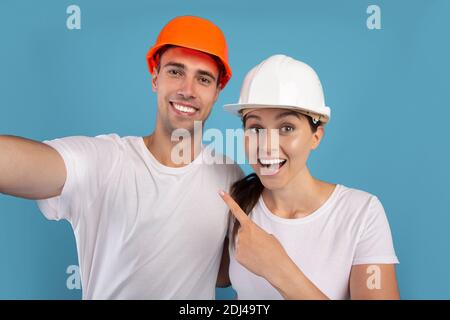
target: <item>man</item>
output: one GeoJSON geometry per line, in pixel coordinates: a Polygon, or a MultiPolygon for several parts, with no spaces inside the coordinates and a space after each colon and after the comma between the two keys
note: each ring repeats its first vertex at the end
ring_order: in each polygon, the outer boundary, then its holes
{"type": "Polygon", "coordinates": [[[147,56],[158,107],[154,133],[145,137],[119,137],[116,133],[94,137],[75,136],[41,142],[10,136],[0,136],[0,192],[29,199],[38,199],[39,208],[49,220],[68,219],[75,233],[83,290],[83,299],[213,299],[228,219],[228,210],[216,192],[222,188],[226,189],[243,174],[237,165],[203,164],[201,136],[196,135],[194,121],[206,121],[219,94],[231,76],[231,70],[228,65],[226,41],[220,29],[209,21],[198,17],[185,16],[175,18],[164,27],[147,56]],[[180,162],[173,150],[179,144],[190,147],[187,164],[180,162]],[[179,141],[171,141],[174,130],[191,133],[179,141]]]}

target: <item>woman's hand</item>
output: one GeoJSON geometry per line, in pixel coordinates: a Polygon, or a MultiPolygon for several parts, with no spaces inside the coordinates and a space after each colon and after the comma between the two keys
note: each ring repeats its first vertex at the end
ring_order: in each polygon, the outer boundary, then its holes
{"type": "Polygon", "coordinates": [[[240,224],[235,241],[235,259],[246,268],[253,273],[262,277],[271,282],[271,278],[275,276],[284,263],[289,263],[290,259],[286,252],[278,240],[272,235],[266,232],[251,220],[228,193],[222,191],[219,193],[226,204],[227,204],[235,218],[239,221],[240,224]]]}
{"type": "Polygon", "coordinates": [[[230,209],[235,218],[239,221],[240,225],[235,241],[235,259],[251,272],[264,278],[286,299],[328,299],[303,273],[288,255],[278,240],[272,235],[266,232],[252,221],[232,198],[228,193],[221,191],[219,193],[230,209]]]}

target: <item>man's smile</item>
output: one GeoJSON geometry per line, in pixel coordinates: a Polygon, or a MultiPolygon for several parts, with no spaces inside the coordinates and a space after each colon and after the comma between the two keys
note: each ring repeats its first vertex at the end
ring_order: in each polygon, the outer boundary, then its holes
{"type": "Polygon", "coordinates": [[[169,102],[172,108],[177,114],[185,116],[191,116],[195,114],[200,110],[191,104],[190,104],[183,102],[169,101],[171,102],[169,102]]]}

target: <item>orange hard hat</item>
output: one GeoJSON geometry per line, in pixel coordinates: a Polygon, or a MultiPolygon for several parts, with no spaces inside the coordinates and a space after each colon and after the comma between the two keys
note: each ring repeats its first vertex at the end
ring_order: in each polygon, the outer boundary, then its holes
{"type": "Polygon", "coordinates": [[[194,16],[179,16],[167,23],[161,31],[154,45],[147,53],[147,59],[149,70],[152,75],[158,63],[158,50],[167,45],[171,45],[189,48],[203,52],[217,57],[223,64],[224,70],[219,81],[222,88],[224,87],[233,74],[228,63],[228,51],[225,38],[221,30],[214,24],[206,19],[194,16]]]}

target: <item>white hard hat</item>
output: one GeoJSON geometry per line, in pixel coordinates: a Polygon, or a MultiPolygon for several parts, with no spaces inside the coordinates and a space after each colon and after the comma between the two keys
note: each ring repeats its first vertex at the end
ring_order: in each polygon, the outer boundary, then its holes
{"type": "Polygon", "coordinates": [[[322,86],[319,78],[315,71],[307,64],[284,55],[273,55],[256,66],[246,75],[241,90],[238,104],[228,104],[224,106],[224,109],[236,115],[240,116],[243,109],[254,108],[282,108],[293,109],[312,117],[315,123],[319,121],[324,124],[329,121],[331,112],[329,107],[325,106],[324,97],[322,86]]]}

